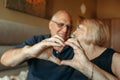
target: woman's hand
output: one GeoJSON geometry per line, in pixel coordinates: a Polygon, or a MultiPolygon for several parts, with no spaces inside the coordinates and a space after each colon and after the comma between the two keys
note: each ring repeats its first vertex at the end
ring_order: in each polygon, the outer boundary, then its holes
{"type": "Polygon", "coordinates": [[[67,46],[68,45],[72,47],[74,51],[74,55],[73,59],[69,60],[63,60],[59,63],[63,65],[68,65],[82,72],[84,72],[82,70],[91,64],[90,63],[90,62],[85,53],[83,49],[80,44],[80,42],[75,39],[72,38],[70,39],[65,42],[67,46]]]}

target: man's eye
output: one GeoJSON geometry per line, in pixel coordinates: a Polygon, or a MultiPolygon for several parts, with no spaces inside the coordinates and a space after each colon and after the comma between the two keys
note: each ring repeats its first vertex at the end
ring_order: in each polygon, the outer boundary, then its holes
{"type": "Polygon", "coordinates": [[[62,23],[57,24],[61,27],[65,25],[62,23]]]}

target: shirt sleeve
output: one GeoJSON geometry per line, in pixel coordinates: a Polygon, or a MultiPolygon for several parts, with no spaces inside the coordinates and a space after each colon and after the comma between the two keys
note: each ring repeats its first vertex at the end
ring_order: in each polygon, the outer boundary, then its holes
{"type": "Polygon", "coordinates": [[[31,37],[25,41],[21,44],[16,45],[16,46],[13,47],[15,48],[21,48],[27,45],[31,46],[41,41],[42,40],[42,36],[33,36],[31,37]]]}
{"type": "Polygon", "coordinates": [[[16,48],[21,48],[27,45],[31,46],[39,42],[40,42],[45,39],[51,37],[51,35],[49,34],[44,35],[34,36],[33,36],[28,39],[21,44],[19,44],[13,47],[16,48]]]}

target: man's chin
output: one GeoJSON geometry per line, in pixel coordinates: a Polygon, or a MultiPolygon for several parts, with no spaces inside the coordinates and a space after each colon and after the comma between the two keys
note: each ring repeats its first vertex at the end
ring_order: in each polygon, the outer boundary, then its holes
{"type": "Polygon", "coordinates": [[[66,37],[62,38],[66,41],[68,40],[68,37],[66,37]]]}

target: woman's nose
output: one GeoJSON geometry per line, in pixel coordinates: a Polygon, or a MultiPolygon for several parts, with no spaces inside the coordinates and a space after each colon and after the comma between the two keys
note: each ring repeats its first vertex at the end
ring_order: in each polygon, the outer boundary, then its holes
{"type": "Polygon", "coordinates": [[[74,36],[76,33],[76,29],[73,33],[74,36]]]}

